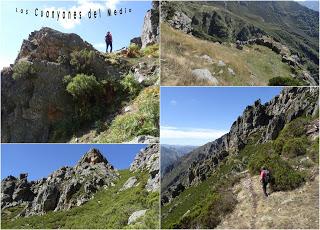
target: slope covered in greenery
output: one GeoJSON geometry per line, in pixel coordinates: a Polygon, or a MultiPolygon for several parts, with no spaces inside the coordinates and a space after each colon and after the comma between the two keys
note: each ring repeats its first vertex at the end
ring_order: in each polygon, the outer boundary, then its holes
{"type": "MultiPolygon", "coordinates": [[[[193,186],[187,188],[170,202],[163,205],[161,223],[162,228],[215,228],[224,220],[225,216],[230,215],[234,211],[237,206],[237,191],[233,190],[233,187],[238,185],[242,178],[255,176],[259,174],[259,170],[262,166],[266,166],[271,172],[271,181],[269,189],[272,191],[268,199],[283,193],[282,197],[286,197],[286,191],[293,191],[312,180],[318,171],[319,145],[319,138],[309,137],[306,134],[308,125],[319,120],[315,118],[307,117],[300,117],[287,124],[276,139],[273,141],[262,144],[256,142],[259,138],[259,133],[253,134],[247,146],[236,155],[232,155],[224,159],[207,179],[193,186]]],[[[310,225],[314,228],[317,228],[317,223],[310,222],[306,223],[297,221],[299,225],[294,226],[294,228],[302,228],[310,225]]],[[[307,208],[315,210],[318,202],[311,207],[301,205],[296,207],[295,213],[303,212],[307,208]]],[[[273,223],[279,223],[281,217],[273,217],[273,223]]],[[[235,228],[240,227],[237,225],[227,225],[228,228],[235,228]]],[[[253,211],[249,209],[241,211],[244,213],[253,211]]],[[[260,190],[254,192],[262,193],[261,187],[260,190]]],[[[277,225],[271,225],[270,228],[274,228],[277,225]]],[[[282,204],[278,203],[279,209],[282,204]]]]}
{"type": "Polygon", "coordinates": [[[88,229],[109,228],[117,229],[118,228],[159,228],[159,192],[152,192],[148,193],[144,188],[147,182],[148,177],[148,173],[144,172],[133,173],[128,170],[120,170],[120,178],[113,187],[108,187],[99,191],[95,194],[93,199],[81,206],[73,208],[67,211],[50,212],[42,216],[20,217],[15,217],[23,207],[19,207],[9,208],[2,212],[1,217],[2,220],[1,225],[1,229],[15,229],[20,228],[24,229],[39,228],[41,229],[46,228],[54,229],[59,228],[71,229],[82,228],[88,229]],[[147,208],[146,214],[132,224],[128,225],[128,218],[133,212],[147,208]],[[119,191],[127,179],[136,175],[138,185],[123,191],[119,191]]]}

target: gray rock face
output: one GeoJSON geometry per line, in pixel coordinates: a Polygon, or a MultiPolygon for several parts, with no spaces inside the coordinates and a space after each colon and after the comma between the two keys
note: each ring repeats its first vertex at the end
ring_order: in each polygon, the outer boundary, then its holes
{"type": "Polygon", "coordinates": [[[174,197],[178,195],[187,187],[205,180],[212,172],[218,163],[229,155],[236,154],[245,147],[248,142],[252,141],[252,137],[256,135],[255,143],[264,143],[275,139],[286,124],[298,117],[304,115],[313,115],[318,109],[318,101],[319,93],[317,87],[311,88],[305,88],[289,87],[283,89],[279,96],[274,97],[271,101],[263,105],[259,100],[252,105],[247,107],[242,114],[232,125],[229,132],[221,137],[200,147],[185,155],[173,164],[171,168],[175,170],[167,172],[166,177],[162,179],[162,199],[162,203],[168,202],[174,197]]]}
{"type": "Polygon", "coordinates": [[[136,177],[132,176],[134,177],[131,177],[125,182],[123,186],[120,190],[121,191],[123,191],[133,187],[137,181],[136,177]]]}
{"type": "Polygon", "coordinates": [[[138,46],[140,49],[142,46],[142,44],[141,37],[136,37],[130,40],[130,44],[134,44],[138,46]]]}
{"type": "Polygon", "coordinates": [[[157,1],[153,1],[152,4],[152,9],[147,12],[144,18],[144,22],[142,32],[141,38],[142,48],[145,48],[146,46],[154,44],[159,42],[159,2],[157,1]]]}
{"type": "Polygon", "coordinates": [[[193,70],[192,70],[191,74],[198,80],[202,80],[207,82],[211,84],[212,85],[217,85],[219,84],[218,80],[214,77],[208,69],[195,69],[193,70]]]}
{"type": "Polygon", "coordinates": [[[144,216],[147,211],[146,209],[144,210],[140,210],[133,213],[131,215],[128,220],[128,225],[132,224],[132,223],[136,222],[137,218],[138,220],[139,218],[144,216]]]}
{"type": "Polygon", "coordinates": [[[130,141],[129,143],[136,143],[151,144],[159,143],[159,138],[157,137],[155,137],[147,135],[142,135],[140,136],[139,136],[130,141]]]}
{"type": "Polygon", "coordinates": [[[63,167],[55,171],[46,178],[36,181],[27,182],[27,178],[19,179],[11,176],[6,178],[1,182],[2,190],[1,201],[3,209],[24,203],[27,203],[27,208],[20,214],[24,216],[41,215],[51,211],[66,210],[72,208],[72,207],[81,205],[92,198],[95,192],[102,187],[111,186],[118,177],[118,173],[102,154],[96,149],[91,149],[84,155],[74,167],[63,167]]]}
{"type": "Polygon", "coordinates": [[[173,28],[180,30],[185,33],[190,34],[192,31],[192,27],[191,25],[192,19],[187,16],[187,15],[182,12],[176,11],[173,16],[172,18],[167,21],[173,28]]]}
{"type": "Polygon", "coordinates": [[[141,171],[145,170],[149,172],[150,176],[147,182],[146,189],[148,191],[154,191],[152,192],[158,191],[160,184],[159,163],[159,145],[157,144],[153,144],[140,151],[136,156],[133,162],[130,166],[130,171],[134,172],[141,171]]]}
{"type": "Polygon", "coordinates": [[[13,66],[5,68],[1,71],[1,110],[2,114],[1,139],[2,142],[48,142],[53,127],[59,122],[69,119],[74,105],[71,95],[67,93],[66,86],[63,82],[64,76],[75,74],[77,70],[70,63],[70,56],[72,52],[86,49],[95,53],[90,68],[97,79],[108,79],[112,76],[118,77],[127,72],[129,68],[126,64],[120,65],[110,64],[105,58],[88,43],[82,40],[79,35],[63,33],[46,27],[31,33],[28,40],[24,40],[17,58],[13,66]],[[14,77],[18,72],[19,78],[14,77]]]}
{"type": "Polygon", "coordinates": [[[160,67],[158,62],[154,63],[141,62],[131,68],[133,75],[136,80],[137,81],[144,86],[148,86],[155,85],[160,75],[160,67]]]}

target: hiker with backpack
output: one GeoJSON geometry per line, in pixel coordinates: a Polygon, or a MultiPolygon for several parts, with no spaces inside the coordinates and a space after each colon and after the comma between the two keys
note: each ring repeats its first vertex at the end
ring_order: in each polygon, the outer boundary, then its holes
{"type": "Polygon", "coordinates": [[[112,35],[110,31],[108,31],[105,37],[106,47],[106,53],[108,53],[108,48],[110,45],[110,54],[112,51],[112,35]]]}
{"type": "Polygon", "coordinates": [[[268,195],[267,190],[267,186],[270,181],[270,172],[266,167],[262,167],[260,171],[260,181],[262,184],[264,194],[267,198],[268,195]]]}

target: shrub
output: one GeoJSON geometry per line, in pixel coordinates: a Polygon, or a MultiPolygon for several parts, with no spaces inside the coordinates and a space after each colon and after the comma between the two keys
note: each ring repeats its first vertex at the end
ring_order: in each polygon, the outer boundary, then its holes
{"type": "Polygon", "coordinates": [[[286,77],[282,77],[278,76],[278,77],[271,78],[268,83],[269,86],[300,86],[304,84],[299,81],[299,80],[292,78],[286,77]]]}
{"type": "Polygon", "coordinates": [[[130,44],[129,48],[128,46],[127,57],[132,58],[140,57],[141,55],[140,49],[138,45],[134,44],[130,44]]]}
{"type": "Polygon", "coordinates": [[[92,63],[93,65],[95,55],[94,51],[85,49],[80,51],[75,51],[71,53],[71,57],[70,64],[75,68],[78,73],[81,73],[92,74],[94,69],[93,68],[92,63]]]}
{"type": "Polygon", "coordinates": [[[286,141],[283,147],[282,154],[282,155],[287,157],[292,158],[302,155],[306,154],[306,150],[307,140],[306,138],[294,138],[286,141]]]}
{"type": "Polygon", "coordinates": [[[68,84],[66,89],[68,93],[69,93],[77,100],[89,100],[89,98],[98,94],[102,91],[102,87],[101,85],[96,79],[93,75],[87,76],[89,75],[81,74],[77,74],[74,78],[70,79],[70,81],[68,84]]]}
{"type": "Polygon", "coordinates": [[[295,119],[285,126],[277,138],[274,142],[274,148],[276,153],[278,154],[282,154],[283,148],[286,142],[294,138],[298,138],[304,136],[306,131],[306,126],[309,122],[310,119],[307,117],[300,117],[295,119]]]}
{"type": "Polygon", "coordinates": [[[73,96],[75,103],[76,109],[75,113],[79,116],[80,121],[89,120],[95,119],[99,117],[103,111],[103,103],[100,103],[102,96],[104,92],[102,84],[96,80],[96,78],[92,75],[89,76],[84,74],[78,74],[73,78],[71,79],[66,88],[67,92],[73,96]]]}
{"type": "Polygon", "coordinates": [[[149,55],[156,58],[159,57],[159,44],[155,44],[148,46],[142,49],[141,50],[141,51],[144,57],[145,56],[149,56],[149,55]]]}
{"type": "Polygon", "coordinates": [[[13,79],[17,80],[19,79],[31,77],[36,73],[35,69],[32,64],[31,62],[27,61],[20,61],[14,65],[13,70],[13,79]]]}
{"type": "Polygon", "coordinates": [[[120,83],[125,91],[129,93],[129,99],[131,99],[137,96],[141,90],[142,88],[142,87],[139,82],[135,79],[133,75],[130,73],[123,78],[120,83]]]}
{"type": "Polygon", "coordinates": [[[119,142],[130,141],[134,137],[141,135],[146,135],[159,136],[159,87],[151,87],[143,90],[139,95],[134,101],[132,106],[136,112],[132,112],[119,115],[112,122],[110,127],[107,131],[103,136],[101,142],[119,142]]]}
{"type": "Polygon", "coordinates": [[[308,154],[308,155],[315,163],[319,163],[319,138],[320,137],[316,138],[312,144],[310,149],[307,154],[308,154]]]}
{"type": "Polygon", "coordinates": [[[71,75],[68,75],[64,76],[63,80],[62,80],[65,85],[68,85],[71,81],[72,80],[72,76],[71,75]]]}
{"type": "Polygon", "coordinates": [[[301,172],[296,171],[290,166],[288,162],[283,160],[278,154],[275,154],[271,144],[270,143],[262,145],[245,147],[245,148],[251,148],[251,151],[255,153],[249,156],[248,167],[250,174],[255,175],[259,174],[261,167],[264,166],[270,170],[271,174],[271,180],[270,184],[273,191],[280,191],[291,190],[296,188],[301,185],[304,181],[304,176],[301,172]],[[270,150],[266,152],[267,148],[270,150]]]}

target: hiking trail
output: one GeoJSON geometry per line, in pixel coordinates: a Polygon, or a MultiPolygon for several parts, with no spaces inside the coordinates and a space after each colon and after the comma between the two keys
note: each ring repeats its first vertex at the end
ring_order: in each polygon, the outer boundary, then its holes
{"type": "MultiPolygon", "coordinates": [[[[283,228],[287,229],[300,228],[312,228],[319,227],[319,221],[318,217],[319,209],[319,186],[319,178],[318,171],[315,171],[315,175],[312,181],[307,182],[299,188],[292,191],[271,193],[268,197],[264,196],[258,176],[251,177],[248,172],[244,172],[245,174],[244,178],[238,184],[234,186],[233,191],[237,199],[238,203],[232,213],[228,214],[216,228],[220,229],[233,228],[251,229],[268,228],[283,228]]],[[[269,186],[267,192],[270,193],[269,186]]]]}

